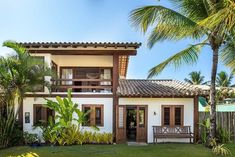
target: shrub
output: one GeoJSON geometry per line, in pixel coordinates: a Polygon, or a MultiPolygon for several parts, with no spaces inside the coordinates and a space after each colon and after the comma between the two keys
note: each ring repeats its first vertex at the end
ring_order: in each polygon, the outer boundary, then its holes
{"type": "Polygon", "coordinates": [[[112,144],[113,142],[113,134],[111,133],[101,133],[95,132],[85,131],[81,134],[81,138],[83,139],[83,144],[112,144]]]}
{"type": "Polygon", "coordinates": [[[217,133],[216,137],[217,137],[219,143],[226,143],[230,142],[231,135],[230,132],[225,129],[220,125],[218,125],[217,129],[217,133]]]}
{"type": "Polygon", "coordinates": [[[220,144],[222,145],[217,145],[212,148],[212,151],[215,155],[224,156],[232,155],[231,151],[226,147],[225,148],[224,144],[220,144]]]}
{"type": "Polygon", "coordinates": [[[31,145],[36,143],[40,143],[40,141],[37,134],[33,134],[26,132],[24,132],[23,135],[24,139],[24,143],[28,145],[31,145]]]}

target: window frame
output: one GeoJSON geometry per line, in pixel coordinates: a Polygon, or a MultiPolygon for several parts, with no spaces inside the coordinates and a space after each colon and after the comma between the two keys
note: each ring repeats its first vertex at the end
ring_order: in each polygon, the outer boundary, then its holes
{"type": "Polygon", "coordinates": [[[172,127],[179,126],[184,126],[184,105],[162,105],[161,108],[162,112],[160,113],[162,114],[161,117],[161,125],[164,126],[168,126],[172,127]],[[181,124],[179,125],[175,125],[175,118],[176,120],[175,113],[175,108],[181,108],[181,124]],[[170,114],[169,121],[169,125],[165,125],[164,122],[164,115],[165,117],[164,113],[165,115],[164,110],[164,108],[170,108],[170,114]]]}
{"type": "Polygon", "coordinates": [[[91,112],[89,114],[90,118],[89,116],[90,121],[89,124],[82,124],[82,126],[89,126],[87,127],[91,126],[95,126],[102,127],[104,126],[104,105],[100,104],[99,105],[95,104],[96,105],[88,104],[82,104],[82,111],[86,110],[84,109],[86,108],[90,108],[91,112]],[[96,124],[96,108],[100,108],[101,112],[101,124],[96,124]]]}
{"type": "MultiPolygon", "coordinates": [[[[36,122],[36,117],[37,113],[36,115],[36,109],[37,107],[41,107],[42,108],[41,119],[41,120],[45,120],[47,123],[49,116],[47,114],[47,110],[48,108],[43,106],[43,104],[33,104],[33,126],[37,126],[42,124],[40,122],[36,122]]],[[[52,117],[55,117],[55,112],[56,111],[52,110],[52,117]]]]}

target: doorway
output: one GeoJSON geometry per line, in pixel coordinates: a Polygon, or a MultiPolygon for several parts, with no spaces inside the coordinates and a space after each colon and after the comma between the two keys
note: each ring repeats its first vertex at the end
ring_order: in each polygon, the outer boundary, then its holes
{"type": "Polygon", "coordinates": [[[136,137],[137,129],[136,131],[137,118],[137,114],[136,107],[134,106],[128,106],[126,109],[126,129],[127,141],[136,141],[136,137]]]}
{"type": "Polygon", "coordinates": [[[147,142],[147,129],[148,123],[147,125],[148,110],[148,106],[146,105],[117,105],[117,122],[116,135],[116,139],[117,143],[124,143],[128,141],[133,142],[147,142]]]}
{"type": "Polygon", "coordinates": [[[126,109],[126,137],[127,141],[132,142],[147,142],[147,106],[127,106],[126,109]]]}

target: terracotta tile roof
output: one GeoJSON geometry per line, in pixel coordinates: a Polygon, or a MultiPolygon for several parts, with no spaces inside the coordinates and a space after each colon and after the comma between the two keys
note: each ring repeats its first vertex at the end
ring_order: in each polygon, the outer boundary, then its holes
{"type": "Polygon", "coordinates": [[[124,48],[132,47],[136,49],[140,47],[141,45],[141,43],[133,42],[22,42],[18,44],[20,44],[27,48],[41,48],[39,47],[47,48],[51,47],[55,48],[62,47],[64,48],[71,47],[75,48],[80,47],[86,47],[90,46],[95,47],[126,47],[124,48]]]}
{"type": "Polygon", "coordinates": [[[186,97],[199,95],[203,95],[205,96],[209,94],[208,91],[205,91],[200,88],[194,86],[180,81],[174,80],[148,80],[128,79],[122,79],[120,80],[119,81],[119,86],[117,92],[118,96],[129,97],[186,97]]]}

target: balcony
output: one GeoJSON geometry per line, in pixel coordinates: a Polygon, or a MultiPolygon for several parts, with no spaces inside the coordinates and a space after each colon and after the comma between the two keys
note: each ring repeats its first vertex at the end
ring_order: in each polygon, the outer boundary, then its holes
{"type": "Polygon", "coordinates": [[[110,79],[52,79],[52,92],[65,92],[69,89],[72,89],[72,92],[92,93],[111,93],[112,91],[112,80],[110,79]]]}

